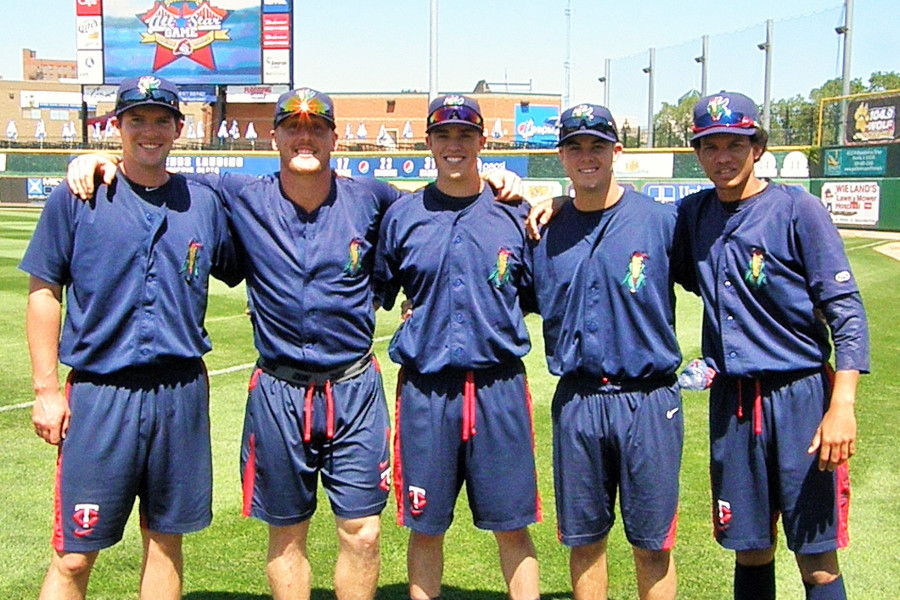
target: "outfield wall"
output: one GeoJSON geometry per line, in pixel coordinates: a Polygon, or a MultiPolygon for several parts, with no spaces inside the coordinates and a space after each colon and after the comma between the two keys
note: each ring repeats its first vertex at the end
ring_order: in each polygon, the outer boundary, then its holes
{"type": "MultiPolygon", "coordinates": [[[[757,175],[790,185],[802,186],[823,201],[839,227],[900,232],[900,143],[880,146],[817,149],[811,152],[809,148],[772,148],[757,165],[757,175]]],[[[628,150],[615,165],[617,179],[625,186],[644,193],[661,202],[674,202],[709,185],[690,149],[628,150]]],[[[0,152],[0,204],[41,204],[64,177],[66,165],[78,153],[64,150],[10,150],[0,152]]],[[[388,181],[404,189],[417,189],[436,176],[433,159],[427,152],[371,152],[339,153],[332,154],[332,167],[341,175],[356,177],[374,177],[388,181]]],[[[568,184],[554,150],[511,151],[487,150],[481,156],[480,170],[507,169],[524,179],[528,199],[532,201],[568,192],[568,184]]],[[[176,150],[168,158],[168,168],[174,172],[195,173],[237,172],[254,175],[263,175],[279,170],[278,154],[271,152],[244,153],[176,150]]]]}

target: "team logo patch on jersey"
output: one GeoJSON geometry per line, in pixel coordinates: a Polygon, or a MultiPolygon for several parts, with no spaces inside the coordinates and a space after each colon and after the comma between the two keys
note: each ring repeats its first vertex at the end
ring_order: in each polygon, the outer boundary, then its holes
{"type": "Polygon", "coordinates": [[[747,271],[745,272],[744,279],[752,287],[757,289],[767,283],[767,277],[765,271],[765,255],[763,251],[755,247],[752,252],[747,271]]]}
{"type": "Polygon", "coordinates": [[[89,535],[94,531],[94,527],[98,521],[99,517],[99,505],[93,504],[79,503],[74,506],[74,510],[72,518],[76,524],[76,528],[73,533],[77,537],[85,537],[89,535]]]}
{"type": "Polygon", "coordinates": [[[493,284],[495,288],[499,288],[508,282],[510,275],[508,266],[509,258],[512,253],[508,250],[502,248],[498,251],[498,255],[496,265],[489,278],[489,281],[493,284]]]}
{"type": "Polygon", "coordinates": [[[835,274],[834,279],[838,283],[845,283],[851,280],[851,276],[850,272],[846,270],[843,270],[835,274]]]}
{"type": "Polygon", "coordinates": [[[204,246],[200,243],[192,240],[189,245],[186,257],[180,270],[180,272],[189,284],[193,279],[199,275],[199,266],[197,260],[199,251],[204,246]]]}
{"type": "Polygon", "coordinates": [[[415,517],[419,516],[423,513],[427,503],[426,498],[426,492],[424,488],[410,485],[408,488],[408,496],[410,504],[410,513],[415,517]]]}
{"type": "Polygon", "coordinates": [[[357,275],[361,267],[361,262],[360,247],[363,241],[358,238],[354,238],[349,244],[348,259],[344,267],[344,273],[353,276],[357,275]]]}
{"type": "Polygon", "coordinates": [[[732,518],[731,506],[729,502],[719,499],[717,501],[716,524],[716,528],[722,531],[728,529],[732,518]]]}
{"type": "Polygon", "coordinates": [[[624,279],[622,280],[622,284],[626,286],[632,294],[636,293],[646,282],[645,269],[645,261],[650,258],[647,254],[640,252],[634,252],[630,259],[628,268],[624,279]]]}

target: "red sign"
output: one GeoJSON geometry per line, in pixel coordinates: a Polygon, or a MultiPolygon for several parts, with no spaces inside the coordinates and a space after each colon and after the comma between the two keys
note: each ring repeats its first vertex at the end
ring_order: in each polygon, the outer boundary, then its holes
{"type": "Polygon", "coordinates": [[[290,25],[290,14],[280,13],[262,14],[262,49],[290,49],[291,40],[290,25]]]}
{"type": "Polygon", "coordinates": [[[76,16],[102,16],[102,0],[76,0],[76,16]]]}

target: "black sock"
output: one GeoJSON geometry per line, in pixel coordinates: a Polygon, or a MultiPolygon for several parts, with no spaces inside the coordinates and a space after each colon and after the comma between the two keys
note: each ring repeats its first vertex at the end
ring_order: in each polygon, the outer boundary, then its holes
{"type": "Polygon", "coordinates": [[[843,582],[842,576],[839,575],[834,581],[825,585],[818,586],[810,584],[804,581],[804,586],[806,590],[806,600],[847,600],[847,598],[843,582]]]}
{"type": "Polygon", "coordinates": [[[747,566],[736,563],[734,575],[734,600],[775,600],[776,596],[775,575],[775,565],[774,560],[767,564],[755,566],[747,566]]]}

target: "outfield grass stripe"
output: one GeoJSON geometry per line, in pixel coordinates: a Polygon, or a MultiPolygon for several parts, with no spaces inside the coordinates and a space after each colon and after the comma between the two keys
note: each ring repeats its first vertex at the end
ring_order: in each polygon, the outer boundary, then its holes
{"type": "Polygon", "coordinates": [[[6,406],[0,406],[0,413],[2,413],[31,407],[33,405],[33,401],[27,402],[6,406]]]}

